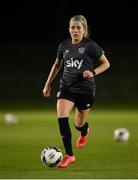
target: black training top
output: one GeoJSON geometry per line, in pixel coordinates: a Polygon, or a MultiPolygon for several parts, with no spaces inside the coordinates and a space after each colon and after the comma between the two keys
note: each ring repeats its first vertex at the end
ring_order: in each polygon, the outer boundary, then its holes
{"type": "Polygon", "coordinates": [[[104,52],[101,47],[98,46],[95,42],[88,38],[83,38],[81,42],[78,44],[72,44],[71,39],[68,39],[64,41],[59,45],[57,53],[57,58],[64,61],[64,68],[63,75],[60,81],[60,89],[65,89],[70,92],[76,93],[89,94],[93,93],[93,92],[95,88],[95,82],[94,77],[90,78],[83,78],[83,72],[86,70],[93,70],[94,68],[94,64],[93,64],[95,60],[99,59],[104,52]]]}

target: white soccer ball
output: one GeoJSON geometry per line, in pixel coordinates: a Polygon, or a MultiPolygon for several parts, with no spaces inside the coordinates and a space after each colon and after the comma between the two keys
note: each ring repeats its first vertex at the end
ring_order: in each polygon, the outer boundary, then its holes
{"type": "Polygon", "coordinates": [[[9,125],[16,124],[18,121],[17,116],[13,115],[15,114],[8,113],[4,115],[4,119],[5,123],[9,125]]]}
{"type": "Polygon", "coordinates": [[[49,146],[44,149],[43,150],[41,154],[41,162],[45,165],[49,167],[56,167],[59,162],[62,161],[63,157],[63,155],[61,151],[58,147],[54,146],[49,146]]]}
{"type": "Polygon", "coordinates": [[[119,129],[115,129],[114,134],[114,139],[117,141],[128,141],[128,140],[130,136],[130,132],[125,128],[117,128],[119,129]]]}

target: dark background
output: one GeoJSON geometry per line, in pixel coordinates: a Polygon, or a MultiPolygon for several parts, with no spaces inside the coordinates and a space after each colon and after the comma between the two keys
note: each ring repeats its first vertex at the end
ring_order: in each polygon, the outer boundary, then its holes
{"type": "Polygon", "coordinates": [[[55,97],[59,79],[61,74],[56,78],[53,84],[52,94],[51,98],[46,101],[42,94],[43,88],[51,67],[55,60],[57,48],[60,42],[69,37],[68,28],[68,23],[71,17],[77,14],[81,14],[85,16],[88,22],[91,32],[91,38],[99,44],[105,51],[107,57],[111,64],[111,68],[104,73],[96,77],[97,89],[97,97],[96,95],[97,104],[108,104],[112,106],[120,103],[124,106],[137,104],[138,98],[138,75],[137,71],[138,65],[138,44],[137,9],[136,1],[131,1],[127,2],[123,1],[99,1],[95,2],[91,1],[86,1],[82,2],[75,0],[77,1],[52,1],[48,3],[47,1],[5,1],[0,3],[0,108],[11,107],[18,107],[23,105],[25,109],[30,105],[41,107],[40,105],[50,104],[55,103],[55,97]]]}

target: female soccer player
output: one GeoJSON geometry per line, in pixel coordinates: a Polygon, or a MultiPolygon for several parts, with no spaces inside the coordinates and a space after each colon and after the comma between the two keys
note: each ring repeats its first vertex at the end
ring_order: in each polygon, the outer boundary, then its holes
{"type": "Polygon", "coordinates": [[[73,156],[72,143],[72,138],[71,131],[69,123],[69,115],[74,106],[76,108],[75,119],[75,126],[78,131],[80,131],[80,135],[76,142],[76,148],[82,148],[86,145],[88,137],[89,131],[89,125],[87,121],[89,112],[92,105],[95,94],[95,81],[94,77],[108,69],[110,66],[109,62],[104,53],[104,52],[100,46],[89,38],[88,37],[88,27],[87,22],[85,17],[81,15],[76,15],[71,18],[69,24],[69,28],[70,38],[60,43],[57,52],[57,56],[44,87],[43,91],[44,97],[49,97],[51,89],[51,84],[54,79],[58,73],[64,61],[64,69],[57,94],[57,111],[59,128],[62,139],[66,153],[63,159],[57,166],[63,168],[76,161],[74,154],[73,156]],[[99,61],[99,65],[94,70],[94,63],[95,59],[99,61]]]}

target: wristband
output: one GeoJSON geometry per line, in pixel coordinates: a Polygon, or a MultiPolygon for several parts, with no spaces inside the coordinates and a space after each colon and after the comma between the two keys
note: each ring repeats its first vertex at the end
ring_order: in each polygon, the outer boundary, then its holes
{"type": "Polygon", "coordinates": [[[96,74],[96,73],[93,69],[92,72],[94,77],[96,74]]]}

